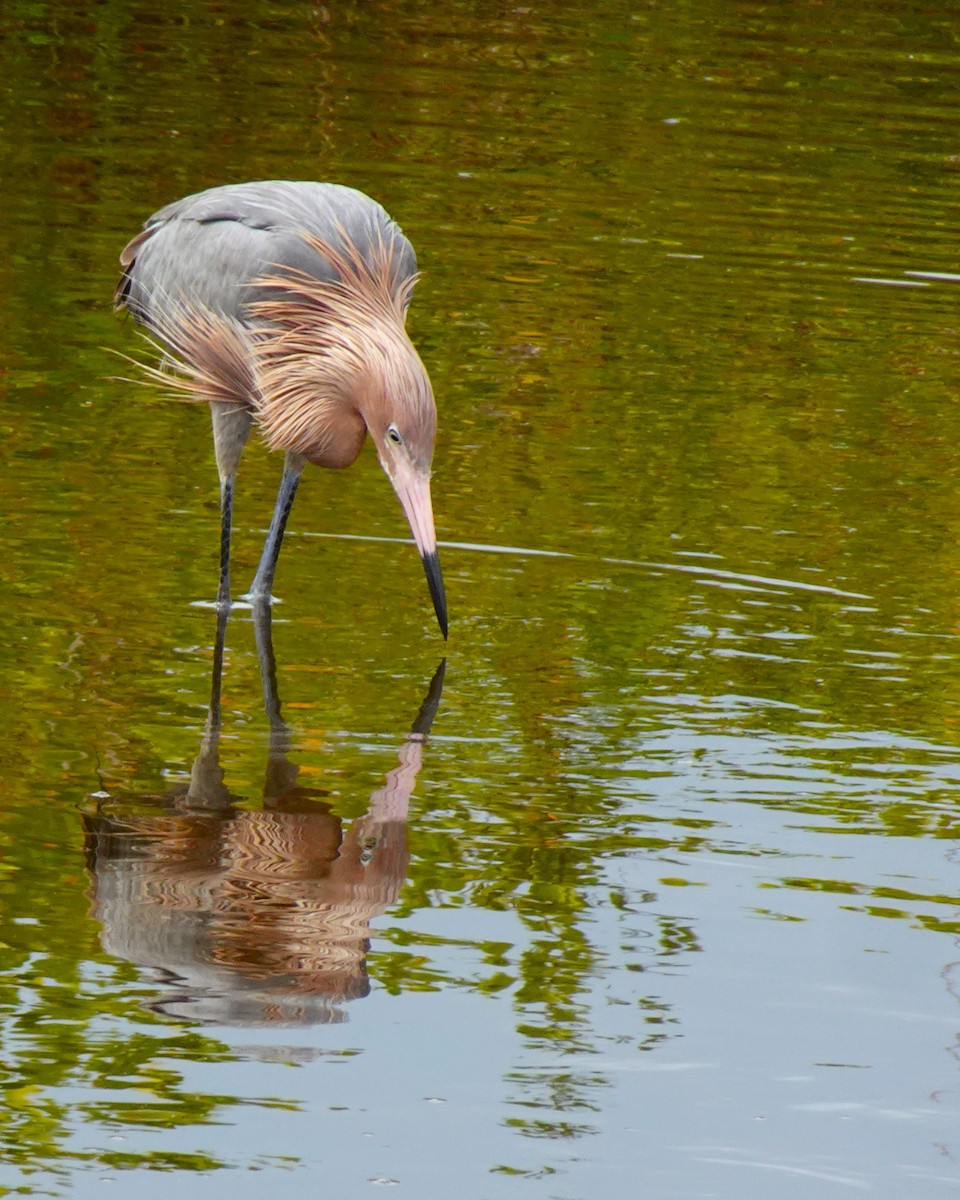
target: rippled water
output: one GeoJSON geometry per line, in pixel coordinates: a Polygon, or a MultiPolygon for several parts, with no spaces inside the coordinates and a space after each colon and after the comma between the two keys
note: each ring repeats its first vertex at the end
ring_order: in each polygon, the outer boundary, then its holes
{"type": "MultiPolygon", "coordinates": [[[[143,1196],[361,1194],[378,1185],[421,1197],[548,1197],[945,1196],[959,1187],[960,890],[957,886],[960,512],[956,219],[958,46],[951,13],[884,4],[517,7],[372,3],[322,6],[40,7],[12,1],[0,15],[0,132],[4,206],[0,263],[0,568],[5,585],[0,685],[6,787],[0,830],[0,1194],[97,1195],[110,1182],[143,1196]],[[139,354],[136,333],[109,312],[118,249],[158,204],[215,182],[271,177],[338,179],[381,198],[417,246],[422,270],[410,323],[441,404],[434,493],[452,616],[444,647],[400,512],[371,453],[349,472],[305,477],[281,561],[271,630],[240,605],[216,644],[217,485],[205,415],[143,396],[114,352],[139,354]]],[[[247,452],[237,497],[236,580],[254,569],[280,466],[258,447],[247,452]]]]}

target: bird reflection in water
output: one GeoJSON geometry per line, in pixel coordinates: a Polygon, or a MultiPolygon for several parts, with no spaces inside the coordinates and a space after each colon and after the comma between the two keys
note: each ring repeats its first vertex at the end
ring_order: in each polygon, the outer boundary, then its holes
{"type": "Polygon", "coordinates": [[[409,858],[406,824],[409,802],[422,761],[424,743],[440,701],[446,661],[440,663],[395,766],[370,798],[368,810],[346,830],[319,791],[297,785],[298,768],[289,759],[290,733],[280,713],[268,606],[255,606],[254,615],[270,738],[262,811],[241,809],[228,789],[219,760],[220,694],[226,614],[219,615],[210,705],[202,743],[187,784],[159,799],[161,811],[144,811],[143,797],[125,807],[109,800],[85,818],[87,863],[93,879],[93,912],[103,926],[101,941],[107,953],[157,971],[168,987],[154,1010],[179,1018],[229,1025],[283,1025],[339,1022],[347,1018],[341,1005],[370,992],[366,963],[371,921],[398,899],[409,858]]]}

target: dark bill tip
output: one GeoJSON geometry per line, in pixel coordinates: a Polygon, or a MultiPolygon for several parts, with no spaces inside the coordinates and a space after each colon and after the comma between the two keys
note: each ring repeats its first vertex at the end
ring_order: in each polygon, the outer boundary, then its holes
{"type": "Polygon", "coordinates": [[[444,640],[448,635],[447,607],[438,551],[433,551],[422,556],[424,568],[431,596],[438,621],[444,640]]]}

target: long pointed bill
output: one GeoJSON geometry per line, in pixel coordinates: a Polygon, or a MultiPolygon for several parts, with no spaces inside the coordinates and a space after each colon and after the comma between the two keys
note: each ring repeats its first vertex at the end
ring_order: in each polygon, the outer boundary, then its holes
{"type": "Polygon", "coordinates": [[[440,628],[446,640],[448,633],[447,610],[444,586],[437,547],[431,499],[429,477],[416,471],[405,463],[397,466],[395,474],[390,477],[411,528],[417,548],[422,560],[432,600],[440,628]]]}

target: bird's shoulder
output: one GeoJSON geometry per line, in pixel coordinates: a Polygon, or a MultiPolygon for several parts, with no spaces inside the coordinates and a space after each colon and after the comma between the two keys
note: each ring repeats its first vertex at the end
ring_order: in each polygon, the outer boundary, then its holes
{"type": "Polygon", "coordinates": [[[372,260],[377,248],[390,243],[398,253],[396,278],[401,280],[416,273],[415,251],[382,205],[356,189],[333,183],[274,180],[219,186],[179,199],[157,210],[120,254],[124,275],[117,292],[117,302],[146,316],[145,292],[188,293],[224,312],[238,307],[242,301],[241,288],[277,267],[298,270],[318,278],[333,278],[335,274],[327,262],[304,242],[304,233],[337,246],[346,237],[362,256],[372,260]]]}
{"type": "Polygon", "coordinates": [[[269,180],[218,186],[187,196],[162,207],[147,220],[147,227],[174,221],[194,221],[203,224],[234,220],[250,228],[289,231],[305,228],[321,237],[323,227],[332,228],[332,222],[347,224],[362,220],[390,219],[380,204],[359,190],[335,183],[304,181],[269,180]]]}

